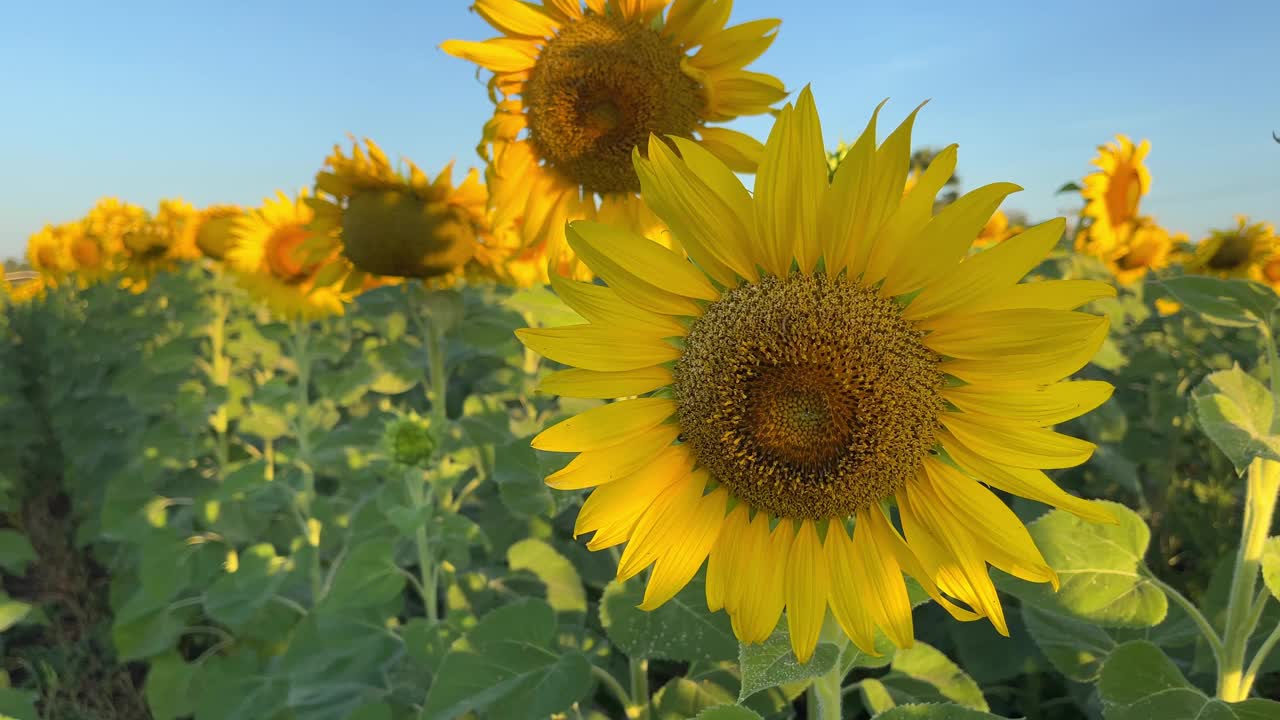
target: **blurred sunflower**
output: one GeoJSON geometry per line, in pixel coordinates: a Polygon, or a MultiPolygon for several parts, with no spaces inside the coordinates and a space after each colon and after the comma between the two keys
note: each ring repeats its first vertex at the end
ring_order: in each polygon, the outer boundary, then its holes
{"type": "Polygon", "coordinates": [[[1236,228],[1211,231],[1209,237],[1201,240],[1195,247],[1192,256],[1183,264],[1187,273],[1211,275],[1226,278],[1248,278],[1262,281],[1265,264],[1280,250],[1280,246],[1273,226],[1265,222],[1250,223],[1247,216],[1241,215],[1236,218],[1236,228]]]}
{"type": "Polygon", "coordinates": [[[543,0],[540,5],[508,0],[477,0],[473,8],[503,35],[481,42],[450,40],[440,46],[448,53],[494,72],[491,85],[501,96],[492,119],[485,125],[481,150],[490,164],[487,178],[498,224],[518,227],[524,246],[540,246],[563,271],[587,272],[569,255],[564,243],[564,221],[583,218],[612,222],[625,218],[642,222],[631,227],[642,234],[657,230],[655,219],[638,208],[639,181],[629,161],[633,148],[643,145],[651,133],[692,139],[738,172],[754,172],[762,147],[746,134],[706,124],[766,112],[787,93],[776,77],[743,69],[770,48],[780,20],[758,20],[726,28],[732,3],[694,0],[587,0],[585,9],[577,0],[543,0]]]}
{"type": "Polygon", "coordinates": [[[148,215],[125,230],[121,237],[123,285],[135,293],[146,289],[151,279],[159,272],[171,269],[181,261],[193,258],[197,253],[189,229],[195,210],[190,204],[180,199],[166,199],[160,201],[158,211],[153,215],[148,215]]]}
{"type": "Polygon", "coordinates": [[[1128,285],[1143,279],[1149,271],[1158,271],[1168,266],[1175,250],[1186,242],[1185,235],[1171,236],[1167,230],[1158,226],[1150,217],[1140,217],[1124,226],[1116,233],[1117,245],[1104,259],[1119,284],[1128,285]]]}
{"type": "Polygon", "coordinates": [[[985,248],[1002,242],[1022,232],[1024,228],[1018,225],[1011,226],[1008,216],[1002,211],[996,210],[980,231],[973,244],[975,248],[985,248]]]}
{"type": "Polygon", "coordinates": [[[4,274],[0,273],[0,309],[7,304],[24,304],[41,295],[47,286],[51,285],[43,274],[38,274],[34,277],[25,277],[19,280],[10,281],[4,274]]]}
{"type": "Polygon", "coordinates": [[[343,263],[333,265],[320,284],[336,283],[340,278],[344,292],[360,289],[371,279],[390,278],[453,279],[475,255],[487,197],[474,169],[461,184],[454,188],[450,164],[432,182],[412,161],[406,161],[408,176],[398,173],[378,146],[366,138],[367,153],[354,140],[350,158],[337,145],[316,178],[317,195],[306,201],[315,213],[314,238],[305,251],[326,256],[339,253],[343,263]]]}
{"type": "Polygon", "coordinates": [[[316,234],[309,227],[315,215],[306,202],[309,193],[304,189],[294,200],[280,191],[276,198],[266,198],[262,207],[251,211],[236,220],[232,244],[225,257],[229,266],[237,272],[242,286],[278,314],[291,319],[313,319],[343,312],[343,295],[334,287],[316,285],[317,275],[333,260],[332,256],[318,259],[303,252],[302,247],[316,234]]]}
{"type": "Polygon", "coordinates": [[[190,227],[190,236],[196,248],[205,256],[214,260],[222,260],[230,247],[237,220],[246,213],[243,209],[235,205],[214,205],[199,211],[192,220],[190,227]]]}
{"type": "Polygon", "coordinates": [[[1151,149],[1148,139],[1136,145],[1125,135],[1116,135],[1116,142],[1098,147],[1098,157],[1091,162],[1100,170],[1085,177],[1081,193],[1086,202],[1083,214],[1092,221],[1089,227],[1077,237],[1077,248],[1089,254],[1105,255],[1111,252],[1118,242],[1117,232],[1137,218],[1140,199],[1150,190],[1151,176],[1143,161],[1151,149]]]}
{"type": "Polygon", "coordinates": [[[71,241],[71,253],[75,260],[77,275],[82,284],[95,282],[115,273],[119,268],[124,251],[123,239],[126,234],[136,229],[146,221],[146,212],[141,207],[120,201],[116,198],[108,197],[99,200],[86,216],[82,233],[71,241]]]}
{"type": "Polygon", "coordinates": [[[60,283],[67,275],[75,269],[75,261],[71,254],[71,245],[80,228],[77,223],[58,225],[45,225],[41,230],[29,237],[26,252],[26,257],[29,265],[54,284],[60,283]]]}
{"type": "Polygon", "coordinates": [[[581,453],[546,482],[556,489],[595,488],[577,516],[575,533],[592,533],[591,550],[626,543],[617,573],[624,580],[652,567],[641,608],[655,609],[686,584],[707,560],[707,605],[727,610],[738,638],[754,644],[768,638],[785,607],[794,654],[806,662],[814,650],[827,608],[858,647],[873,653],[876,626],[901,647],[913,641],[911,610],[902,572],[912,574],[930,595],[958,619],[988,618],[1002,634],[1008,629],[987,564],[1029,581],[1058,583],[1022,523],[984,484],[1066,509],[1095,521],[1113,520],[1104,508],[1058,489],[1041,470],[1078,465],[1091,455],[1094,445],[1047,429],[1104,403],[1113,390],[1106,382],[1063,381],[1090,360],[1107,335],[1108,319],[1073,311],[1090,300],[1115,294],[1107,283],[1083,280],[1018,283],[1054,247],[1065,227],[1061,219],[1041,224],[979,254],[967,254],[980,230],[1015,185],[1003,182],[977,188],[933,215],[932,204],[956,165],[955,145],[940,152],[908,195],[899,194],[908,170],[913,114],[877,149],[875,115],[829,184],[814,100],[806,87],[794,107],[784,106],[766,144],[752,194],[743,187],[729,166],[689,139],[650,140],[647,159],[634,154],[644,198],[668,225],[690,259],[623,228],[582,221],[570,225],[569,243],[608,286],[552,277],[553,288],[587,324],[517,331],[525,346],[571,368],[550,374],[541,383],[544,392],[582,398],[636,397],[591,409],[539,433],[532,442],[540,450],[581,453]],[[885,505],[894,500],[906,535],[897,530],[885,505]]]}

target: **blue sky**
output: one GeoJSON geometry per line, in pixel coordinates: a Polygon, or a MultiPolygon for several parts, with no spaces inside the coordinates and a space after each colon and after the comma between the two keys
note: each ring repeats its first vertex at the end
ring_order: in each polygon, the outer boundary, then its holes
{"type": "MultiPolygon", "coordinates": [[[[55,0],[11,7],[0,31],[0,254],[20,255],[27,236],[46,222],[78,218],[100,195],[116,195],[152,208],[160,197],[181,196],[199,205],[221,202],[253,204],[276,189],[307,186],[332,145],[349,133],[371,137],[393,156],[411,157],[430,172],[454,158],[460,168],[478,162],[473,150],[490,106],[472,66],[442,54],[437,45],[447,38],[483,39],[492,33],[464,0],[373,0],[369,2],[223,0],[214,2],[55,0]]],[[[917,145],[960,143],[959,173],[966,189],[1001,179],[1026,187],[1005,204],[1039,219],[1077,210],[1074,198],[1053,196],[1055,188],[1088,172],[1095,147],[1119,132],[1152,140],[1153,189],[1142,208],[1166,226],[1199,237],[1208,227],[1229,225],[1237,212],[1280,223],[1280,147],[1270,137],[1280,126],[1280,84],[1274,42],[1280,30],[1280,2],[1255,2],[865,3],[737,1],[732,21],[781,16],[779,40],[752,69],[776,74],[793,90],[812,83],[829,145],[856,135],[879,100],[890,97],[884,119],[895,122],[922,99],[932,99],[917,124],[917,145]]],[[[757,117],[735,126],[763,138],[769,123],[757,117]]]]}

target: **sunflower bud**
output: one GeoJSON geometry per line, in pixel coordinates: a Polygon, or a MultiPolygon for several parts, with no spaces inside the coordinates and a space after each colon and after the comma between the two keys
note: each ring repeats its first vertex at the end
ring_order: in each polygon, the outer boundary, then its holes
{"type": "Polygon", "coordinates": [[[389,455],[400,465],[421,467],[426,465],[434,454],[437,447],[437,442],[428,419],[412,414],[389,421],[384,431],[383,443],[389,455]]]}

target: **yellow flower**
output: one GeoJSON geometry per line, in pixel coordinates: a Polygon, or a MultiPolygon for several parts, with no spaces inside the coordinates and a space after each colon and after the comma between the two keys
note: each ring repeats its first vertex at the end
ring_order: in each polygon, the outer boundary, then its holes
{"type": "Polygon", "coordinates": [[[1280,246],[1273,226],[1265,222],[1250,223],[1247,216],[1240,215],[1236,218],[1237,226],[1232,229],[1211,231],[1210,236],[1202,240],[1195,246],[1193,254],[1184,264],[1186,273],[1213,275],[1225,278],[1247,278],[1261,281],[1263,277],[1263,266],[1280,250],[1280,246]]]}
{"type": "Polygon", "coordinates": [[[141,207],[123,202],[115,198],[107,197],[98,201],[85,218],[83,232],[71,242],[71,253],[75,260],[77,276],[82,285],[100,280],[117,272],[122,262],[124,236],[146,222],[146,213],[141,207]]]}
{"type": "MultiPolygon", "coordinates": [[[[586,0],[585,10],[577,0],[543,0],[540,5],[510,0],[477,0],[473,8],[503,35],[483,42],[449,40],[441,48],[491,71],[499,98],[494,116],[485,126],[481,152],[490,162],[487,178],[499,226],[513,224],[527,246],[547,245],[546,251],[559,268],[586,277],[564,243],[565,220],[599,218],[599,214],[636,218],[643,215],[637,207],[640,184],[628,160],[633,149],[644,144],[651,133],[693,139],[738,172],[754,172],[761,150],[760,143],[744,134],[708,124],[766,112],[787,94],[778,78],[743,69],[771,46],[781,21],[766,19],[725,28],[732,3],[691,0],[586,0]]],[[[632,227],[639,232],[654,229],[651,224],[632,227]]]]}
{"type": "Polygon", "coordinates": [[[316,179],[317,196],[307,201],[315,212],[316,241],[307,250],[327,255],[337,251],[345,262],[346,272],[335,272],[333,278],[322,279],[322,284],[342,279],[346,290],[362,287],[369,278],[421,278],[447,282],[459,274],[476,253],[479,229],[483,221],[487,196],[473,169],[462,183],[454,188],[450,164],[432,182],[412,161],[406,161],[408,176],[398,173],[378,146],[366,138],[367,154],[354,140],[350,158],[337,145],[316,179]]]}
{"type": "Polygon", "coordinates": [[[214,260],[223,260],[231,244],[236,221],[246,213],[243,209],[235,205],[213,205],[197,213],[191,222],[190,235],[195,247],[205,256],[214,260]]]}
{"type": "Polygon", "coordinates": [[[1170,236],[1167,230],[1158,226],[1150,217],[1140,217],[1118,229],[1115,236],[1118,244],[1103,258],[1115,276],[1118,283],[1126,285],[1139,281],[1150,271],[1157,271],[1169,266],[1174,249],[1186,243],[1185,235],[1170,236]]]}
{"type": "Polygon", "coordinates": [[[65,224],[61,225],[46,225],[41,230],[29,237],[26,253],[28,264],[55,284],[59,282],[75,269],[75,261],[71,254],[71,245],[80,230],[78,224],[65,224]]]}
{"type": "Polygon", "coordinates": [[[1149,192],[1151,181],[1150,173],[1143,162],[1151,147],[1147,139],[1136,145],[1125,135],[1116,135],[1116,142],[1098,147],[1099,156],[1092,161],[1100,170],[1085,177],[1082,195],[1087,202],[1083,214],[1093,220],[1087,232],[1077,237],[1077,248],[1090,254],[1104,255],[1112,251],[1118,242],[1117,233],[1123,226],[1137,218],[1140,198],[1149,192]]]}
{"type": "Polygon", "coordinates": [[[180,199],[165,199],[160,201],[158,211],[152,216],[145,216],[123,232],[121,236],[123,285],[134,292],[144,291],[156,273],[174,268],[180,261],[192,259],[199,254],[190,231],[195,211],[192,205],[180,199]]]}
{"type": "Polygon", "coordinates": [[[308,194],[304,189],[295,200],[281,192],[274,198],[265,199],[263,206],[237,219],[233,235],[233,244],[226,254],[226,261],[238,274],[241,285],[279,314],[287,318],[313,319],[343,312],[344,295],[334,287],[316,285],[316,277],[333,258],[315,259],[303,253],[302,248],[315,234],[308,227],[315,215],[305,201],[308,194]]]}
{"type": "Polygon", "coordinates": [[[1081,280],[1017,283],[1048,254],[1065,229],[1061,218],[1045,223],[978,254],[967,253],[984,224],[1016,184],[998,183],[976,189],[932,215],[935,196],[956,167],[956,146],[941,151],[906,198],[900,195],[910,156],[911,116],[877,149],[875,115],[829,183],[818,115],[807,87],[794,107],[784,106],[767,142],[751,194],[724,162],[686,138],[650,141],[647,158],[634,157],[644,199],[670,227],[689,259],[623,228],[579,220],[570,226],[569,243],[608,286],[552,277],[553,288],[587,324],[517,331],[527,348],[571,367],[543,378],[541,391],[570,397],[626,399],[588,410],[535,436],[535,449],[580,454],[546,481],[556,489],[594,488],[578,515],[575,533],[595,533],[587,547],[597,550],[626,542],[617,575],[625,580],[652,566],[642,607],[650,610],[672,597],[707,562],[707,602],[728,611],[738,638],[755,644],[770,636],[785,606],[794,654],[808,661],[828,607],[857,646],[871,653],[876,626],[901,647],[912,642],[911,612],[902,573],[909,573],[957,619],[989,618],[1001,633],[1008,631],[987,564],[1032,582],[1058,582],[1020,521],[983,483],[1104,522],[1112,518],[1104,508],[1059,490],[1041,470],[1077,465],[1090,457],[1094,445],[1047,429],[1102,404],[1113,390],[1106,382],[1063,381],[1092,358],[1107,334],[1108,320],[1073,310],[1116,291],[1106,283],[1081,280]],[[895,502],[906,536],[897,531],[884,505],[895,502]]]}
{"type": "Polygon", "coordinates": [[[24,277],[20,280],[11,281],[4,274],[0,272],[0,309],[7,304],[24,304],[41,295],[47,286],[51,286],[46,276],[38,273],[32,277],[24,277]]]}
{"type": "Polygon", "coordinates": [[[980,231],[973,244],[975,248],[985,248],[1002,242],[1022,232],[1024,228],[1020,226],[1010,226],[1008,216],[997,209],[980,231]]]}

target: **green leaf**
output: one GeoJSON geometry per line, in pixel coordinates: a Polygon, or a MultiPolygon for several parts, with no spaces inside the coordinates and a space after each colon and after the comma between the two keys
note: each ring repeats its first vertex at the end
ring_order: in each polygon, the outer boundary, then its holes
{"type": "Polygon", "coordinates": [[[768,688],[788,683],[805,680],[825,674],[833,668],[840,654],[839,648],[833,643],[820,641],[808,663],[800,664],[792,650],[789,632],[783,622],[765,642],[757,644],[740,644],[739,663],[742,676],[739,698],[740,702],[755,693],[768,688]]]}
{"type": "Polygon", "coordinates": [[[356,709],[346,717],[346,720],[393,720],[393,711],[391,706],[384,702],[375,702],[373,703],[364,705],[356,709]]]}
{"type": "Polygon", "coordinates": [[[0,720],[40,720],[34,705],[38,695],[34,692],[6,687],[0,687],[0,720]]]}
{"type": "Polygon", "coordinates": [[[406,580],[394,562],[395,542],[388,538],[378,538],[362,542],[349,552],[335,573],[332,587],[322,603],[328,609],[378,606],[394,599],[403,591],[406,580]]]}
{"type": "Polygon", "coordinates": [[[421,720],[446,720],[470,711],[482,712],[487,717],[543,717],[563,710],[586,695],[592,687],[590,663],[584,654],[575,650],[565,651],[553,645],[556,628],[555,614],[550,605],[540,599],[526,598],[497,609],[484,616],[464,640],[456,643],[445,658],[429,690],[420,716],[421,720]]]}
{"type": "Polygon", "coordinates": [[[1000,720],[999,716],[953,704],[908,704],[895,707],[874,716],[874,720],[1000,720]]]}
{"type": "Polygon", "coordinates": [[[276,555],[273,546],[268,543],[261,543],[245,549],[238,554],[238,566],[235,571],[226,573],[213,582],[205,592],[203,602],[205,611],[212,619],[233,627],[243,625],[261,608],[266,605],[286,578],[287,559],[276,555]]]}
{"type": "Polygon", "coordinates": [[[946,698],[966,707],[986,711],[989,707],[977,683],[940,651],[925,643],[917,641],[912,647],[898,650],[895,654],[891,666],[895,671],[932,685],[946,698]]]}
{"type": "Polygon", "coordinates": [[[1230,704],[1230,708],[1235,714],[1237,720],[1280,720],[1280,702],[1266,699],[1256,698],[1230,704]]]}
{"type": "Polygon", "coordinates": [[[1053,510],[1029,525],[1028,529],[1049,565],[1057,571],[1061,585],[1056,594],[1049,584],[1034,584],[1015,579],[1007,575],[993,573],[1002,589],[1043,610],[1084,620],[1103,626],[1150,627],[1162,622],[1168,610],[1166,595],[1142,573],[1142,560],[1150,539],[1150,530],[1136,513],[1120,504],[1107,502],[1108,506],[1120,522],[1116,525],[1094,524],[1061,510],[1053,510]]]}
{"type": "Polygon", "coordinates": [[[1189,309],[1199,313],[1207,322],[1230,327],[1244,327],[1269,324],[1271,313],[1279,300],[1277,294],[1265,285],[1249,280],[1227,280],[1203,276],[1190,275],[1164,279],[1160,282],[1174,298],[1189,309]]]}
{"type": "Polygon", "coordinates": [[[289,433],[289,425],[284,415],[278,410],[263,404],[250,403],[246,414],[239,420],[238,427],[240,432],[260,437],[266,440],[274,440],[284,436],[289,433]]]}
{"type": "Polygon", "coordinates": [[[502,304],[528,317],[536,326],[547,327],[555,327],[586,322],[581,316],[566,305],[549,288],[540,286],[518,291],[506,299],[502,304]]]}
{"type": "Polygon", "coordinates": [[[884,684],[873,678],[865,678],[858,683],[863,703],[868,712],[872,714],[883,712],[895,707],[896,703],[889,691],[884,684]]]}
{"type": "Polygon", "coordinates": [[[1266,387],[1237,367],[1212,373],[1192,391],[1192,402],[1199,425],[1214,443],[1231,461],[1239,474],[1243,474],[1254,458],[1280,460],[1280,437],[1271,433],[1273,414],[1273,397],[1266,387]]]}
{"type": "Polygon", "coordinates": [[[1084,683],[1095,681],[1100,673],[1104,662],[1116,645],[1114,639],[1104,630],[1087,622],[1044,611],[1029,605],[1023,605],[1022,610],[1024,621],[1031,636],[1053,666],[1071,680],[1084,683]]]}
{"type": "Polygon", "coordinates": [[[527,538],[512,545],[507,551],[508,564],[514,570],[527,570],[533,573],[546,585],[548,603],[559,612],[586,612],[587,601],[581,578],[572,563],[545,541],[535,538],[527,538]]]}
{"type": "Polygon", "coordinates": [[[1237,720],[1238,716],[1230,706],[1222,701],[1211,699],[1190,684],[1170,659],[1154,644],[1142,640],[1125,643],[1114,650],[1103,666],[1098,686],[1098,690],[1104,705],[1104,715],[1107,720],[1149,720],[1156,717],[1162,720],[1237,720]]]}
{"type": "Polygon", "coordinates": [[[28,539],[14,529],[0,529],[0,567],[11,574],[18,575],[24,574],[28,565],[37,559],[35,551],[28,539]]]}
{"type": "Polygon", "coordinates": [[[1082,188],[1076,181],[1068,181],[1061,186],[1055,191],[1055,194],[1061,194],[1079,192],[1082,188]]]}
{"type": "Polygon", "coordinates": [[[273,674],[288,678],[289,704],[296,720],[346,720],[351,712],[384,694],[386,674],[397,660],[401,645],[395,636],[385,631],[385,614],[343,608],[339,610],[319,609],[308,614],[297,626],[290,638],[289,646],[273,667],[273,674]]]}
{"type": "Polygon", "coordinates": [[[174,651],[150,660],[149,667],[144,686],[144,693],[149,709],[156,720],[171,720],[192,714],[194,709],[191,688],[192,681],[198,670],[198,666],[184,662],[183,658],[174,651]]]}
{"type": "Polygon", "coordinates": [[[1262,557],[1262,575],[1267,588],[1276,599],[1280,600],[1280,536],[1273,536],[1268,539],[1264,545],[1262,557]]]}
{"type": "Polygon", "coordinates": [[[701,573],[670,600],[655,610],[646,612],[637,608],[643,597],[644,585],[639,579],[634,578],[625,583],[611,582],[606,588],[600,602],[600,620],[610,640],[632,659],[662,659],[688,662],[729,660],[737,657],[738,645],[726,613],[712,613],[706,608],[704,579],[701,573]]]}
{"type": "Polygon", "coordinates": [[[4,592],[0,590],[0,633],[6,631],[11,627],[24,619],[32,609],[31,605],[11,598],[4,592]]]}
{"type": "Polygon", "coordinates": [[[693,720],[764,720],[761,716],[748,708],[736,705],[722,705],[716,707],[705,709],[696,716],[693,720]]]}

